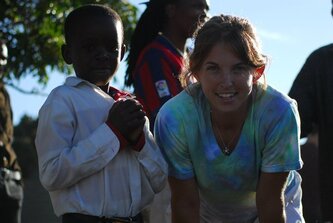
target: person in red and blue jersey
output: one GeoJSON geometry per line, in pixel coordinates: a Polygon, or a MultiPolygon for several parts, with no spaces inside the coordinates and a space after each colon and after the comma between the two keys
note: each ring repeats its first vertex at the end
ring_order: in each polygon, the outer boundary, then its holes
{"type": "MultiPolygon", "coordinates": [[[[206,0],[150,0],[146,3],[146,8],[139,20],[130,42],[129,53],[127,59],[128,66],[126,71],[125,82],[125,86],[133,86],[136,99],[142,104],[150,122],[150,129],[153,130],[155,118],[160,108],[166,101],[175,96],[183,90],[177,76],[181,73],[184,66],[184,60],[187,51],[186,42],[188,38],[192,36],[198,25],[206,19],[209,7],[206,0]]],[[[154,202],[150,208],[143,212],[145,222],[152,222],[167,223],[171,222],[170,191],[168,186],[154,198],[154,202]]]]}
{"type": "Polygon", "coordinates": [[[179,81],[178,76],[184,66],[184,58],[187,50],[186,43],[187,39],[192,36],[198,25],[205,20],[209,7],[206,0],[151,0],[146,3],[146,8],[139,20],[131,40],[129,54],[127,59],[128,63],[125,80],[125,86],[134,86],[134,92],[138,100],[142,103],[150,121],[150,127],[153,129],[155,117],[161,106],[168,100],[183,90],[179,81]]]}

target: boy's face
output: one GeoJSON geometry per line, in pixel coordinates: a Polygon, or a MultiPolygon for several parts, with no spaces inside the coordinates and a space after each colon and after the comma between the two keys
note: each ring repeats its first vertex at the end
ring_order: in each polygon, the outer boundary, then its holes
{"type": "Polygon", "coordinates": [[[82,79],[86,80],[98,86],[105,86],[114,74],[123,56],[124,50],[121,23],[118,21],[115,22],[111,17],[99,17],[92,19],[83,19],[77,26],[73,32],[73,35],[71,41],[63,50],[63,55],[66,62],[73,65],[76,75],[82,79]]]}

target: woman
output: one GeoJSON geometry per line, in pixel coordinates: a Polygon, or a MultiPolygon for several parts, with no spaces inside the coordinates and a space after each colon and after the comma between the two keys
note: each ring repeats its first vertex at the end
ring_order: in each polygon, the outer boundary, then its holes
{"type": "Polygon", "coordinates": [[[185,90],[170,100],[161,108],[155,123],[155,137],[169,165],[169,181],[172,197],[171,201],[173,222],[210,222],[270,222],[303,222],[301,202],[300,176],[296,172],[302,165],[299,148],[299,118],[295,102],[287,96],[280,93],[264,83],[262,76],[267,62],[267,57],[262,54],[252,25],[244,18],[222,15],[213,17],[197,31],[194,49],[189,59],[188,70],[182,76],[183,83],[187,86],[185,90]],[[194,78],[198,82],[190,84],[194,78]]]}

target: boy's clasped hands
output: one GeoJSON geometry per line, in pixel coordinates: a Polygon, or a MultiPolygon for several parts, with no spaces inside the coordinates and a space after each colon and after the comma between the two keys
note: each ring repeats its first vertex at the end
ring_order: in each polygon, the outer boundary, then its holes
{"type": "Polygon", "coordinates": [[[134,144],[138,141],[142,133],[145,122],[145,117],[146,113],[143,111],[143,107],[138,101],[133,98],[125,98],[119,98],[114,104],[111,108],[106,122],[110,122],[122,135],[129,143],[134,144]]]}

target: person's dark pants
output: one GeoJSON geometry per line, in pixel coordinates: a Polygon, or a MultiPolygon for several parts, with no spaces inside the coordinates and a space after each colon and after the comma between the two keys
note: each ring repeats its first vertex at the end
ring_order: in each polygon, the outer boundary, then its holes
{"type": "Polygon", "coordinates": [[[67,213],[62,216],[62,223],[131,223],[144,223],[141,213],[136,216],[132,218],[124,217],[119,217],[107,218],[94,216],[81,214],[75,213],[67,213]]]}
{"type": "Polygon", "coordinates": [[[0,221],[4,223],[20,223],[21,221],[22,202],[23,200],[23,190],[22,193],[22,199],[16,200],[18,199],[8,198],[4,200],[0,200],[0,221]]]}

